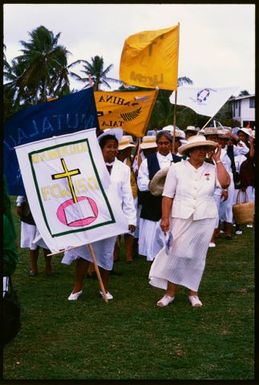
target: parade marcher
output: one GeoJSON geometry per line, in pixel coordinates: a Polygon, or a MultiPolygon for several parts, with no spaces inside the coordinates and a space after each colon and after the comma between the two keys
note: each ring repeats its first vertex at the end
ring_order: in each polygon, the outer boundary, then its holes
{"type": "MultiPolygon", "coordinates": [[[[133,233],[136,226],[136,213],[130,183],[130,168],[116,158],[118,151],[118,141],[116,133],[112,134],[113,129],[103,134],[98,138],[104,159],[111,178],[111,182],[107,191],[107,199],[115,201],[121,205],[123,212],[127,218],[129,232],[133,233]]],[[[68,298],[70,301],[77,300],[83,292],[83,282],[88,268],[89,262],[92,262],[92,258],[87,249],[86,245],[85,245],[66,251],[61,263],[69,264],[76,259],[76,266],[74,286],[72,291],[68,298]]],[[[97,263],[100,268],[100,272],[105,290],[108,301],[114,298],[108,290],[108,282],[109,274],[113,267],[113,253],[117,236],[114,236],[91,243],[96,256],[97,263]]],[[[102,292],[99,293],[103,296],[102,292]]]]}
{"type": "Polygon", "coordinates": [[[25,196],[17,196],[16,203],[16,208],[17,214],[20,218],[21,222],[21,229],[20,248],[29,248],[30,266],[29,274],[32,278],[38,274],[38,259],[40,248],[42,248],[45,260],[45,273],[49,276],[53,275],[52,262],[52,256],[49,255],[50,251],[41,236],[36,225],[31,213],[27,199],[25,196]]]}
{"type": "Polygon", "coordinates": [[[193,307],[201,307],[202,303],[198,296],[199,285],[204,271],[207,251],[217,218],[218,212],[214,198],[214,189],[219,184],[223,189],[230,184],[230,178],[220,159],[221,148],[214,142],[208,140],[202,135],[197,135],[189,138],[186,143],[179,148],[180,153],[188,156],[187,159],[170,166],[166,179],[163,192],[161,228],[163,232],[169,234],[167,243],[155,257],[149,273],[149,281],[152,286],[166,290],[165,295],[157,302],[157,306],[162,307],[166,306],[174,301],[178,284],[189,289],[189,301],[193,307]],[[212,158],[216,165],[205,162],[206,154],[215,148],[212,158]]]}
{"type": "MultiPolygon", "coordinates": [[[[157,148],[156,137],[155,135],[147,135],[142,138],[142,140],[139,144],[139,149],[137,149],[135,155],[132,167],[137,181],[138,172],[141,164],[143,160],[147,158],[147,156],[157,152],[157,148]]],[[[141,208],[142,208],[141,201],[141,193],[138,188],[138,194],[137,215],[137,224],[135,232],[135,236],[137,248],[137,253],[138,251],[139,229],[140,216],[141,208]]]]}
{"type": "MultiPolygon", "coordinates": [[[[133,158],[132,155],[132,149],[136,147],[134,143],[131,135],[123,135],[119,142],[117,158],[122,162],[128,166],[129,166],[131,174],[130,175],[130,181],[134,203],[137,212],[138,200],[138,190],[136,178],[135,174],[132,167],[133,158]]],[[[126,262],[132,262],[134,258],[134,250],[136,249],[135,244],[135,234],[126,233],[128,234],[124,234],[125,251],[126,257],[126,262]]],[[[116,249],[117,259],[118,259],[120,244],[120,240],[117,245],[116,249]]]]}
{"type": "MultiPolygon", "coordinates": [[[[255,147],[254,132],[251,130],[248,141],[249,149],[249,153],[246,154],[246,159],[241,163],[239,171],[240,177],[240,189],[243,194],[243,200],[247,200],[248,202],[252,201],[253,203],[255,200],[255,177],[256,173],[255,156],[255,147]]],[[[247,223],[247,227],[253,227],[252,223],[248,224],[247,223]]],[[[236,231],[238,227],[237,225],[236,231]]]]}
{"type": "MultiPolygon", "coordinates": [[[[214,193],[214,196],[219,214],[220,202],[221,202],[225,201],[228,197],[228,189],[226,188],[224,189],[220,186],[216,186],[214,193]]],[[[206,139],[214,141],[214,142],[218,143],[218,128],[216,127],[205,127],[203,131],[203,135],[207,138],[206,139]]],[[[209,247],[216,247],[216,239],[220,237],[219,220],[219,215],[216,224],[215,229],[212,236],[211,242],[209,243],[209,247]]],[[[205,161],[214,164],[212,157],[213,153],[213,151],[212,151],[208,153],[207,154],[205,161]]]]}
{"type": "Polygon", "coordinates": [[[237,171],[233,167],[235,163],[234,161],[234,157],[241,154],[246,155],[249,151],[249,149],[244,142],[239,141],[239,139],[236,135],[232,133],[230,128],[224,127],[218,131],[218,141],[221,147],[221,160],[230,176],[231,181],[228,190],[228,196],[226,200],[220,202],[219,213],[219,219],[220,223],[223,223],[223,228],[224,234],[226,239],[231,240],[233,231],[233,214],[232,207],[234,203],[235,192],[234,175],[237,171]],[[230,144],[229,142],[231,139],[238,144],[230,144]]]}
{"type": "Polygon", "coordinates": [[[149,186],[150,182],[154,176],[159,170],[170,166],[173,161],[178,162],[182,159],[171,153],[172,137],[169,132],[162,130],[158,132],[156,139],[157,147],[157,152],[148,156],[147,158],[142,161],[139,169],[137,182],[139,190],[141,207],[139,230],[139,254],[145,256],[148,261],[152,261],[159,250],[164,240],[164,238],[159,225],[161,217],[161,204],[162,196],[154,196],[150,193],[149,186]]]}

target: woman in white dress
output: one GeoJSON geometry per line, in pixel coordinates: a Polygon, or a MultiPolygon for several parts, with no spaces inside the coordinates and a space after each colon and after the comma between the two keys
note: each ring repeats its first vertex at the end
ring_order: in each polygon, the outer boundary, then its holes
{"type": "Polygon", "coordinates": [[[45,271],[46,275],[50,276],[53,274],[52,263],[52,257],[48,248],[46,244],[43,240],[39,232],[31,213],[28,202],[26,196],[17,196],[16,203],[16,211],[21,220],[21,226],[20,247],[23,248],[29,249],[30,267],[29,276],[33,277],[38,275],[38,260],[40,248],[42,248],[45,260],[45,271]]]}
{"type": "MultiPolygon", "coordinates": [[[[107,168],[111,177],[111,182],[107,191],[108,200],[117,200],[118,204],[121,204],[122,209],[128,221],[128,228],[130,232],[134,232],[136,225],[136,210],[134,204],[130,182],[130,168],[116,158],[118,151],[118,140],[115,135],[109,134],[102,134],[102,137],[99,142],[107,168]]],[[[87,272],[90,262],[92,262],[92,258],[85,245],[66,251],[61,263],[69,264],[76,259],[76,268],[74,286],[72,291],[67,300],[77,300],[83,291],[83,282],[87,272]]],[[[98,265],[100,268],[100,272],[106,294],[106,298],[109,300],[113,299],[112,295],[108,290],[108,281],[109,273],[113,267],[113,253],[117,236],[114,236],[92,243],[98,265]]],[[[103,295],[101,290],[99,294],[103,295]]]]}
{"type": "Polygon", "coordinates": [[[218,215],[217,208],[214,197],[214,191],[217,185],[226,188],[230,182],[230,178],[220,159],[220,148],[215,142],[207,140],[203,135],[196,135],[189,138],[186,143],[179,148],[179,154],[188,155],[187,159],[170,166],[166,179],[163,193],[162,208],[161,229],[165,234],[169,231],[169,236],[173,241],[167,244],[157,255],[154,260],[149,273],[149,282],[153,286],[166,290],[165,295],[157,302],[157,306],[163,307],[174,301],[178,284],[189,289],[189,301],[194,307],[203,305],[198,296],[198,290],[205,266],[206,255],[218,215]],[[212,158],[215,164],[204,162],[207,152],[215,150],[212,158]]]}

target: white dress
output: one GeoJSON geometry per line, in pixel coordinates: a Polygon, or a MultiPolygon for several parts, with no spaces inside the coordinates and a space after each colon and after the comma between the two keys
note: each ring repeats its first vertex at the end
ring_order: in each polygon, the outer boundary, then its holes
{"type": "MultiPolygon", "coordinates": [[[[155,256],[164,244],[164,236],[160,227],[160,221],[152,221],[147,219],[139,218],[139,247],[138,251],[140,255],[146,256],[147,261],[153,261],[155,256]]],[[[149,190],[149,184],[150,182],[148,168],[147,159],[144,159],[141,164],[139,169],[137,181],[138,187],[140,191],[145,191],[149,190]]],[[[171,152],[166,157],[157,152],[157,157],[160,168],[161,169],[168,167],[171,163],[173,159],[171,152]]]]}
{"type": "Polygon", "coordinates": [[[214,197],[214,191],[216,186],[221,187],[216,176],[216,168],[214,165],[204,162],[202,166],[197,169],[192,166],[187,159],[181,162],[172,164],[168,172],[164,188],[163,195],[168,197],[173,198],[173,202],[171,216],[171,232],[173,240],[169,250],[165,247],[157,254],[152,264],[149,274],[149,283],[153,286],[166,290],[168,281],[188,288],[194,291],[198,291],[199,286],[205,266],[206,256],[210,240],[214,230],[218,215],[218,212],[214,197]]]}
{"type": "MultiPolygon", "coordinates": [[[[111,183],[107,191],[107,196],[108,200],[117,200],[118,204],[121,204],[123,212],[127,218],[129,224],[136,225],[136,210],[134,204],[130,182],[130,168],[122,162],[115,158],[110,176],[111,178],[111,183]]],[[[92,243],[98,266],[99,266],[106,270],[112,270],[113,266],[113,252],[117,236],[114,236],[92,243]]],[[[64,256],[61,262],[65,264],[71,264],[76,259],[80,257],[92,263],[92,258],[88,250],[87,245],[83,245],[72,249],[65,252],[64,256]]]]}
{"type": "MultiPolygon", "coordinates": [[[[230,177],[230,184],[228,188],[228,198],[224,201],[220,201],[219,210],[219,221],[222,222],[232,223],[233,221],[233,213],[232,209],[233,205],[235,202],[235,188],[233,179],[233,175],[231,167],[231,161],[228,155],[227,154],[226,148],[222,148],[221,150],[221,154],[220,158],[224,166],[230,177]]],[[[239,146],[233,145],[233,149],[234,157],[238,155],[244,155],[249,151],[248,147],[244,144],[243,146],[239,146]]]]}
{"type": "MultiPolygon", "coordinates": [[[[40,234],[36,225],[31,224],[21,221],[21,228],[20,243],[20,247],[23,248],[27,248],[31,250],[35,250],[39,247],[48,250],[48,248],[46,244],[43,240],[40,234]]],[[[17,196],[16,202],[16,206],[18,207],[22,206],[22,204],[26,202],[26,197],[24,196],[17,196]]]]}

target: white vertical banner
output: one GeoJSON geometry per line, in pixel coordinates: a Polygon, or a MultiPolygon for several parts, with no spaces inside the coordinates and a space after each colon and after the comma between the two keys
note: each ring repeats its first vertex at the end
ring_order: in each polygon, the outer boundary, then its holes
{"type": "Polygon", "coordinates": [[[15,147],[26,194],[33,217],[40,233],[48,248],[53,252],[79,246],[127,232],[128,228],[127,220],[120,206],[108,193],[110,181],[110,176],[106,168],[103,157],[96,135],[95,128],[50,138],[15,147]]]}
{"type": "MultiPolygon", "coordinates": [[[[239,88],[237,87],[232,87],[220,88],[202,87],[180,86],[177,91],[177,104],[186,106],[192,109],[198,114],[213,117],[221,108],[228,100],[231,96],[238,92],[239,88]]],[[[175,97],[173,92],[169,99],[171,104],[175,104],[175,97]]]]}

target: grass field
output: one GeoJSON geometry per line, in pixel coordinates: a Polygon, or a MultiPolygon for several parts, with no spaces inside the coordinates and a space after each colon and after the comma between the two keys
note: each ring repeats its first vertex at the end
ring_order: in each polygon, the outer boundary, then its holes
{"type": "MultiPolygon", "coordinates": [[[[231,241],[220,239],[215,249],[209,249],[206,267],[200,289],[200,297],[204,304],[202,308],[192,309],[187,300],[187,291],[181,288],[174,303],[163,309],[155,307],[156,301],[161,297],[162,291],[151,287],[147,278],[150,265],[143,257],[137,256],[132,264],[126,264],[123,254],[115,264],[110,279],[110,289],[115,299],[107,304],[100,298],[98,284],[95,279],[86,279],[84,292],[78,301],[70,302],[66,299],[72,290],[74,267],[60,264],[61,256],[53,257],[56,275],[50,278],[44,274],[44,266],[42,253],[39,259],[40,273],[37,277],[28,277],[28,251],[19,250],[20,260],[13,278],[22,306],[22,328],[18,335],[4,350],[4,380],[89,380],[93,379],[108,380],[209,380],[254,380],[254,230],[245,228],[242,236],[237,236],[231,241]]],[[[16,219],[17,233],[19,235],[19,224],[16,219]]]]}

